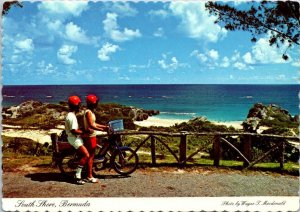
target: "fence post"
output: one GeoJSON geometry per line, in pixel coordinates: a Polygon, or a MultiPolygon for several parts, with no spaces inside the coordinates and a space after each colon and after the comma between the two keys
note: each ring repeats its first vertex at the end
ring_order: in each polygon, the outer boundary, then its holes
{"type": "Polygon", "coordinates": [[[284,158],[285,146],[285,142],[283,141],[281,141],[281,143],[279,147],[279,155],[280,153],[279,159],[280,165],[280,169],[283,169],[284,167],[284,158]]]}
{"type": "Polygon", "coordinates": [[[214,166],[217,166],[218,168],[220,159],[221,153],[220,138],[220,137],[221,136],[217,135],[214,138],[213,144],[214,160],[214,166]]]}
{"type": "Polygon", "coordinates": [[[180,164],[185,165],[186,163],[186,154],[187,156],[186,152],[187,142],[187,137],[186,132],[181,132],[180,140],[179,149],[180,152],[179,159],[180,164]],[[180,162],[185,161],[182,163],[180,162]]]}
{"type": "Polygon", "coordinates": [[[155,143],[155,139],[154,135],[151,135],[151,151],[152,165],[156,165],[156,150],[155,143]]]}
{"type": "MultiPolygon", "coordinates": [[[[249,161],[251,162],[252,158],[252,151],[251,153],[252,145],[252,139],[251,135],[247,135],[249,136],[244,136],[243,145],[243,153],[244,155],[248,160],[249,161]]],[[[249,165],[246,161],[244,161],[243,166],[246,167],[249,165]]]]}

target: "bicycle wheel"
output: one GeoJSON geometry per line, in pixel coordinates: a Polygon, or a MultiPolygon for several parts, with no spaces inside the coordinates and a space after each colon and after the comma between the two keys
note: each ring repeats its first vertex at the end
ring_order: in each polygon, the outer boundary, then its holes
{"type": "Polygon", "coordinates": [[[136,170],[138,163],[138,156],[131,148],[127,147],[121,147],[119,152],[119,150],[114,151],[114,152],[111,158],[111,165],[114,170],[118,173],[122,175],[128,175],[132,173],[136,170]]]}
{"type": "Polygon", "coordinates": [[[78,165],[78,163],[76,159],[72,156],[66,156],[62,157],[61,161],[58,162],[58,166],[61,173],[68,177],[73,177],[75,174],[76,169],[78,165]]]}
{"type": "Polygon", "coordinates": [[[102,170],[106,168],[106,164],[107,160],[106,159],[102,162],[98,162],[100,163],[94,162],[93,165],[93,170],[92,168],[93,172],[93,175],[97,175],[96,176],[100,175],[102,170]]]}

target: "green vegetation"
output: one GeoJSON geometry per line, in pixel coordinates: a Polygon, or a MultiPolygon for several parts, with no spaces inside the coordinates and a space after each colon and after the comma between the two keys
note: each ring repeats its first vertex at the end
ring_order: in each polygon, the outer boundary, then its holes
{"type": "Polygon", "coordinates": [[[51,146],[47,144],[43,145],[30,139],[25,138],[13,137],[2,136],[3,145],[2,148],[2,152],[4,156],[13,154],[14,155],[50,155],[52,154],[51,150],[51,146]]]}
{"type": "MultiPolygon", "coordinates": [[[[286,114],[285,116],[282,114],[267,114],[271,116],[272,116],[273,119],[263,119],[260,124],[264,126],[266,126],[278,129],[283,129],[294,128],[298,129],[299,123],[286,118],[286,114]]],[[[269,111],[269,113],[272,113],[272,111],[269,111]]],[[[274,132],[276,132],[275,130],[274,132]]]]}
{"type": "MultiPolygon", "coordinates": [[[[14,138],[2,136],[3,144],[3,171],[12,171],[20,169],[24,165],[42,166],[45,167],[52,168],[52,155],[51,146],[42,146],[29,139],[21,138],[14,138]]],[[[197,148],[203,148],[203,151],[198,153],[186,163],[186,167],[194,166],[213,167],[213,160],[208,153],[211,148],[211,144],[208,144],[211,138],[208,136],[202,139],[202,143],[198,143],[198,137],[194,137],[188,138],[188,145],[187,147],[188,151],[187,155],[189,155],[196,151],[197,148]]],[[[264,162],[256,164],[252,169],[265,171],[285,173],[294,175],[298,173],[299,166],[297,162],[285,161],[283,170],[279,170],[279,163],[275,161],[269,163],[264,162]]],[[[157,166],[177,166],[177,162],[173,155],[161,143],[156,141],[156,158],[157,166]]],[[[140,164],[142,168],[145,164],[151,165],[150,141],[147,141],[138,152],[140,164]]],[[[241,169],[243,166],[243,162],[237,159],[229,160],[222,158],[220,162],[220,167],[232,169],[241,169]]],[[[135,149],[137,145],[145,139],[145,136],[127,136],[123,138],[123,144],[128,145],[135,149]]],[[[178,152],[179,138],[174,138],[168,139],[160,137],[172,149],[177,156],[178,152]]]]}
{"type": "MultiPolygon", "coordinates": [[[[138,128],[139,131],[145,131],[180,132],[184,131],[193,132],[237,132],[234,128],[214,124],[203,117],[199,117],[170,127],[138,127],[133,124],[133,117],[138,112],[131,110],[133,108],[113,103],[107,104],[100,104],[96,110],[95,114],[100,123],[105,124],[109,121],[122,118],[126,129],[134,129],[138,128]]],[[[64,118],[67,113],[68,109],[66,102],[60,102],[60,104],[42,104],[33,110],[26,111],[16,118],[7,118],[3,120],[3,124],[19,125],[23,127],[37,127],[43,129],[48,129],[53,128],[59,124],[64,124],[64,118]]],[[[51,146],[42,145],[29,139],[21,138],[14,138],[2,136],[3,146],[4,162],[9,164],[22,163],[22,160],[17,161],[8,159],[24,158],[24,162],[29,158],[43,155],[45,160],[50,164],[52,155],[51,146]]],[[[187,135],[187,157],[195,153],[193,157],[187,161],[187,165],[194,164],[209,166],[213,166],[213,136],[203,135],[199,136],[193,135],[187,135]]],[[[262,132],[265,134],[294,135],[295,130],[297,130],[298,123],[284,115],[273,113],[272,110],[266,110],[267,115],[273,119],[262,119],[260,125],[269,127],[262,132]]],[[[170,152],[168,148],[175,154],[179,157],[179,151],[180,137],[167,136],[156,136],[155,145],[157,163],[162,164],[177,164],[176,160],[170,152]],[[169,147],[167,148],[163,143],[169,147]]],[[[251,153],[254,160],[270,149],[281,140],[277,138],[270,138],[256,137],[252,136],[252,151],[251,153]]],[[[221,166],[230,167],[242,167],[243,163],[239,155],[223,142],[221,142],[221,166]]],[[[285,168],[295,171],[296,164],[299,158],[299,149],[287,143],[285,146],[285,168]]],[[[278,166],[279,151],[275,150],[256,165],[252,168],[277,170],[278,166]]],[[[135,149],[148,137],[145,135],[133,135],[131,136],[123,136],[122,140],[123,144],[135,149]]],[[[151,143],[150,138],[138,151],[141,163],[151,164],[151,155],[150,153],[151,143]]],[[[243,153],[243,140],[248,138],[241,136],[222,136],[229,142],[243,153]]],[[[81,113],[78,116],[79,124],[83,125],[83,117],[81,113]]]]}
{"type": "Polygon", "coordinates": [[[24,128],[36,127],[42,129],[49,129],[54,128],[58,125],[64,124],[64,115],[68,111],[68,107],[63,104],[49,104],[45,103],[47,104],[41,104],[41,106],[36,107],[32,110],[26,111],[20,114],[20,116],[16,118],[7,118],[3,119],[3,124],[16,125],[18,125],[24,128]]]}
{"type": "Polygon", "coordinates": [[[180,131],[199,132],[225,132],[236,131],[233,127],[229,127],[229,128],[224,125],[216,125],[206,119],[207,118],[202,117],[198,117],[190,120],[188,122],[184,122],[180,124],[176,124],[175,126],[171,128],[174,131],[180,131]]]}
{"type": "MultiPolygon", "coordinates": [[[[42,129],[47,129],[56,128],[57,125],[64,125],[65,114],[66,115],[68,111],[68,107],[66,102],[61,102],[58,104],[50,104],[46,103],[36,107],[32,110],[27,111],[21,113],[19,117],[15,118],[3,118],[3,124],[14,125],[18,125],[24,128],[36,127],[42,129]]],[[[125,106],[113,103],[108,103],[106,104],[100,104],[96,110],[95,115],[96,113],[96,119],[102,124],[107,124],[109,121],[117,119],[123,119],[124,123],[124,127],[127,129],[136,129],[132,119],[133,118],[129,112],[130,107],[125,106]],[[128,111],[128,113],[123,113],[123,111],[128,111]]],[[[78,115],[79,122],[82,126],[83,123],[83,113],[79,114],[78,115]]],[[[80,110],[84,110],[83,106],[80,110]]]]}
{"type": "Polygon", "coordinates": [[[157,127],[153,126],[149,127],[142,127],[138,130],[140,131],[153,131],[172,132],[179,132],[183,131],[194,132],[234,132],[237,130],[232,127],[228,127],[224,125],[217,125],[211,122],[204,117],[199,117],[192,119],[187,122],[183,122],[179,124],[175,124],[174,126],[168,127],[157,127]]]}

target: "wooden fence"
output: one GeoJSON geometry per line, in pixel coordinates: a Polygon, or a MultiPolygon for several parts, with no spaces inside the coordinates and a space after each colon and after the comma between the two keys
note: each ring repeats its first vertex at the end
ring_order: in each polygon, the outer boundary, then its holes
{"type": "MultiPolygon", "coordinates": [[[[295,142],[298,147],[299,142],[299,138],[292,136],[286,136],[263,134],[250,133],[234,132],[228,132],[224,133],[216,132],[209,133],[209,132],[198,133],[192,132],[180,132],[176,133],[166,132],[142,131],[126,131],[122,132],[118,132],[117,134],[120,138],[124,136],[143,135],[147,137],[137,145],[134,150],[136,153],[146,142],[150,142],[150,147],[152,164],[156,166],[156,155],[156,142],[159,142],[171,153],[178,163],[178,165],[183,166],[196,155],[204,149],[200,147],[193,152],[187,155],[187,136],[210,136],[213,138],[211,141],[213,145],[213,154],[214,166],[219,166],[221,158],[221,143],[225,144],[232,150],[236,152],[236,154],[240,156],[243,161],[244,170],[250,168],[262,160],[276,150],[279,151],[279,156],[278,160],[280,164],[280,168],[283,168],[284,164],[284,159],[285,145],[289,142],[295,142]],[[252,138],[259,138],[266,142],[271,139],[276,141],[270,148],[269,150],[255,158],[253,158],[252,153],[252,138]],[[160,137],[176,137],[180,140],[177,151],[172,150],[168,144],[160,137]],[[242,150],[240,150],[229,141],[225,138],[230,136],[241,137],[242,146],[242,150]]],[[[98,135],[102,137],[106,135],[98,135]]]]}

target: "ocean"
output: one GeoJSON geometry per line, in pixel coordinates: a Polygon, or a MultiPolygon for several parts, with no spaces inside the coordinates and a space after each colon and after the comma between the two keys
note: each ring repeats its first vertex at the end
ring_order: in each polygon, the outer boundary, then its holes
{"type": "Polygon", "coordinates": [[[200,116],[204,116],[213,121],[242,121],[246,119],[249,110],[255,103],[272,104],[276,104],[287,110],[293,115],[299,114],[299,85],[204,85],[200,84],[194,85],[187,85],[37,85],[3,86],[2,91],[2,107],[17,105],[28,100],[35,100],[43,102],[56,103],[67,100],[70,95],[78,95],[84,101],[86,95],[91,93],[99,96],[102,103],[115,103],[147,109],[152,109],[159,110],[161,114],[156,117],[163,119],[180,119],[185,120],[200,116]]]}

